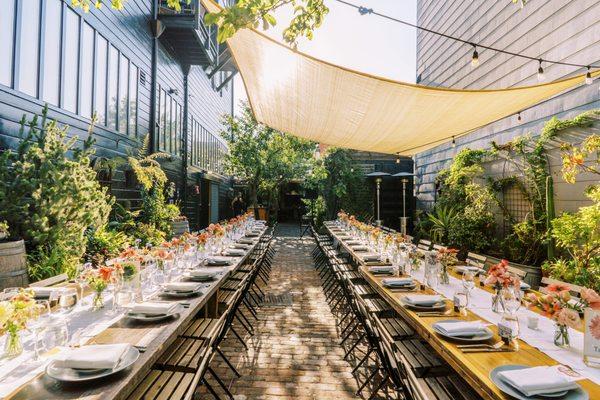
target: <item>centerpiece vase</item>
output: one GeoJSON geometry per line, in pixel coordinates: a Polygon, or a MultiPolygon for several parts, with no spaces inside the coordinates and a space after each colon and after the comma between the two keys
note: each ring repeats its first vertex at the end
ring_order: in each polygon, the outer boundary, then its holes
{"type": "Polygon", "coordinates": [[[100,309],[104,308],[104,303],[103,290],[101,290],[95,292],[92,302],[92,309],[95,310],[100,310],[100,309]]]}
{"type": "Polygon", "coordinates": [[[495,292],[492,298],[492,311],[496,313],[502,313],[505,311],[504,300],[502,296],[502,288],[497,286],[496,288],[495,286],[495,292]]]}
{"type": "Polygon", "coordinates": [[[447,265],[441,264],[440,269],[440,284],[447,285],[450,283],[450,282],[447,265]]]}
{"type": "Polygon", "coordinates": [[[9,331],[6,336],[6,340],[4,346],[4,357],[9,358],[15,357],[19,355],[23,352],[23,347],[22,342],[20,336],[17,331],[9,331]]]}
{"type": "Polygon", "coordinates": [[[568,327],[567,325],[557,323],[555,326],[554,339],[554,343],[557,347],[566,348],[570,347],[570,337],[568,327]]]}

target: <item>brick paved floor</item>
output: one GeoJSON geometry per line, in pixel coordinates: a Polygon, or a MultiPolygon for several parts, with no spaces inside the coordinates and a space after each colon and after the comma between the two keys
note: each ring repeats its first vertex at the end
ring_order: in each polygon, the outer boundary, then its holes
{"type": "MultiPolygon", "coordinates": [[[[339,338],[335,320],[325,299],[318,275],[314,268],[310,252],[313,246],[312,239],[299,239],[299,226],[283,225],[277,228],[276,253],[268,287],[263,290],[276,294],[289,293],[293,295],[293,304],[289,306],[262,306],[258,313],[259,321],[254,323],[256,332],[254,336],[246,337],[249,348],[247,352],[233,337],[228,337],[220,347],[241,373],[241,378],[235,378],[231,370],[227,369],[220,357],[216,356],[211,364],[228,385],[236,399],[338,399],[355,399],[356,381],[351,372],[352,366],[343,359],[344,351],[339,345],[339,338]]],[[[201,398],[211,398],[206,394],[201,398]]],[[[211,385],[216,388],[216,383],[211,385]]]]}

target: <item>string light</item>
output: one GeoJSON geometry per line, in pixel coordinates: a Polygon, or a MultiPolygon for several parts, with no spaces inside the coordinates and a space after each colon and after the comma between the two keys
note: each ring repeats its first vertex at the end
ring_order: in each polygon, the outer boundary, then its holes
{"type": "Polygon", "coordinates": [[[585,82],[587,85],[591,85],[593,83],[592,74],[591,76],[590,66],[588,66],[586,75],[585,82]]]}
{"type": "Polygon", "coordinates": [[[398,152],[399,153],[395,153],[397,154],[396,163],[396,164],[400,164],[400,153],[398,152]]]}
{"type": "Polygon", "coordinates": [[[537,78],[540,82],[545,80],[545,76],[543,67],[542,66],[543,59],[539,59],[539,66],[537,74],[537,78]]]}
{"type": "Polygon", "coordinates": [[[452,136],[452,148],[455,148],[456,147],[456,143],[455,138],[456,137],[452,136]]]}
{"type": "MultiPolygon", "coordinates": [[[[587,65],[571,63],[557,60],[543,60],[543,59],[502,49],[471,42],[467,40],[430,29],[384,14],[377,12],[371,8],[367,8],[362,6],[357,5],[345,0],[334,0],[337,2],[356,9],[362,15],[374,15],[379,17],[385,19],[426,32],[449,39],[467,44],[475,47],[471,61],[473,67],[478,66],[478,56],[477,47],[512,56],[539,62],[538,75],[538,79],[544,80],[545,78],[541,64],[543,62],[550,64],[555,64],[580,68],[600,68],[600,65],[587,65]]],[[[523,1],[520,5],[523,6],[523,1]]]]}
{"type": "Polygon", "coordinates": [[[522,119],[521,114],[522,113],[518,112],[517,117],[518,121],[521,121],[522,119]]]}
{"type": "Polygon", "coordinates": [[[473,44],[474,50],[472,55],[471,64],[472,67],[477,67],[479,64],[479,56],[478,54],[476,45],[473,44]]]}

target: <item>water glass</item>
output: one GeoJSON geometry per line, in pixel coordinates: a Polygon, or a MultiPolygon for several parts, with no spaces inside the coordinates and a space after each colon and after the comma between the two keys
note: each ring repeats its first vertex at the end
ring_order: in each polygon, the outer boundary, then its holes
{"type": "Polygon", "coordinates": [[[64,318],[73,311],[76,307],[78,303],[79,298],[79,294],[77,290],[73,288],[66,288],[58,292],[58,302],[59,310],[57,314],[60,317],[64,318]]]}
{"type": "Polygon", "coordinates": [[[470,271],[466,271],[462,276],[462,283],[465,295],[466,295],[466,307],[468,308],[470,305],[471,292],[475,286],[474,278],[474,274],[470,271]]]}

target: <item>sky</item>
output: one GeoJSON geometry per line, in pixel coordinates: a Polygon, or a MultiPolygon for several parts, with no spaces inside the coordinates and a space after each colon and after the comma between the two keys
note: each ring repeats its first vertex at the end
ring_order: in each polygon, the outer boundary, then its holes
{"type": "MultiPolygon", "coordinates": [[[[330,10],[321,27],[315,31],[313,40],[300,40],[298,50],[323,60],[358,71],[406,82],[414,83],[416,75],[416,30],[374,15],[360,15],[356,9],[331,0],[325,0],[330,10]]],[[[377,12],[410,22],[416,23],[416,0],[348,0],[348,2],[371,9],[377,12]]],[[[291,10],[289,8],[276,11],[277,25],[265,32],[281,42],[281,34],[291,17],[291,10]]],[[[245,100],[246,96],[241,78],[239,74],[234,79],[234,90],[237,114],[240,100],[245,100]]]]}

